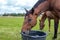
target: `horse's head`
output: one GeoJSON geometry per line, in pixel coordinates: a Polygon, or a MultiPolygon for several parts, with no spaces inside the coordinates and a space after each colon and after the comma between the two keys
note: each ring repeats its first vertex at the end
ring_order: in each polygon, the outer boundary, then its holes
{"type": "Polygon", "coordinates": [[[32,9],[29,11],[28,12],[25,8],[26,12],[25,17],[22,29],[22,31],[26,31],[31,30],[32,27],[35,26],[37,22],[36,18],[37,17],[33,15],[34,9],[32,9]]]}

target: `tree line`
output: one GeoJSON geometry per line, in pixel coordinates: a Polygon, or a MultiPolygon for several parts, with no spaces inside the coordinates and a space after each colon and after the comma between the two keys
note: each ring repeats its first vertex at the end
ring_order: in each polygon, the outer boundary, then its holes
{"type": "Polygon", "coordinates": [[[5,13],[1,16],[24,16],[26,14],[24,13],[5,13]]]}

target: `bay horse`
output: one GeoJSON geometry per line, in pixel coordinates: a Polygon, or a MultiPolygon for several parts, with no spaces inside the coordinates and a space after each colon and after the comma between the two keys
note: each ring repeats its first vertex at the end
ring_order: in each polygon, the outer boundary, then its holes
{"type": "Polygon", "coordinates": [[[48,11],[54,12],[51,14],[55,15],[54,24],[54,35],[53,39],[56,39],[57,37],[58,26],[59,22],[60,14],[60,0],[38,0],[38,2],[32,7],[33,8],[25,13],[28,15],[25,15],[29,17],[28,18],[26,24],[22,23],[24,24],[21,31],[23,32],[28,31],[33,27],[35,26],[37,22],[37,18],[39,14],[42,14],[40,13],[50,10],[48,11]]]}
{"type": "Polygon", "coordinates": [[[44,12],[41,14],[42,16],[39,20],[40,31],[41,30],[44,28],[45,24],[44,23],[47,17],[48,20],[48,24],[49,30],[50,33],[50,26],[51,22],[50,24],[51,19],[54,19],[55,18],[55,14],[54,16],[51,11],[48,11],[44,12]]]}

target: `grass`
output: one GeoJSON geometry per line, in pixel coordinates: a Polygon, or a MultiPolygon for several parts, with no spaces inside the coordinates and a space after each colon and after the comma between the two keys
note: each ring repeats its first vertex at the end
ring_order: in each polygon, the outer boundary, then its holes
{"type": "MultiPolygon", "coordinates": [[[[21,27],[22,27],[22,24],[24,19],[23,17],[0,17],[0,40],[23,40],[21,38],[20,32],[21,32],[21,27]]],[[[42,30],[47,33],[47,37],[46,37],[46,40],[52,40],[53,34],[54,33],[54,27],[53,26],[55,26],[53,25],[54,24],[54,21],[53,20],[51,20],[51,32],[50,33],[48,32],[48,21],[47,20],[45,21],[45,28],[42,30]]],[[[32,30],[39,30],[39,21],[37,21],[38,22],[37,25],[34,28],[32,28],[32,30]]],[[[59,31],[60,27],[58,28],[58,37],[57,40],[60,40],[60,30],[59,31]]],[[[39,19],[39,18],[38,18],[39,19]]],[[[59,26],[60,26],[60,25],[59,26]]]]}

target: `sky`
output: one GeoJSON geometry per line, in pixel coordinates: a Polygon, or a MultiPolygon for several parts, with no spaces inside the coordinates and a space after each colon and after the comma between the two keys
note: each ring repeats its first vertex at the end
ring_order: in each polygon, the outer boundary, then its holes
{"type": "Polygon", "coordinates": [[[7,13],[25,13],[25,12],[24,8],[28,9],[29,11],[38,0],[0,0],[0,14],[7,13]]]}

